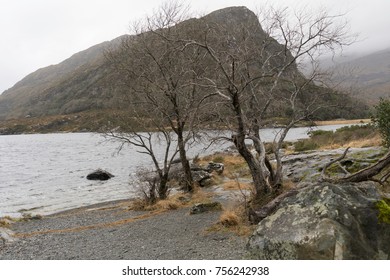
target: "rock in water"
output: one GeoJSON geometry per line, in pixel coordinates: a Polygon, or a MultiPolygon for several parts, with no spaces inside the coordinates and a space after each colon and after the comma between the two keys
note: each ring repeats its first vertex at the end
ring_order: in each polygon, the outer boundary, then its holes
{"type": "Polygon", "coordinates": [[[107,180],[115,176],[106,171],[99,169],[95,171],[87,175],[87,179],[90,180],[100,180],[102,181],[107,180]]]}
{"type": "Polygon", "coordinates": [[[390,259],[390,224],[378,223],[378,211],[375,205],[380,198],[380,194],[372,182],[365,183],[336,185],[328,183],[311,184],[299,191],[297,195],[285,199],[274,213],[260,222],[257,229],[248,241],[247,247],[252,258],[261,259],[390,259]]]}

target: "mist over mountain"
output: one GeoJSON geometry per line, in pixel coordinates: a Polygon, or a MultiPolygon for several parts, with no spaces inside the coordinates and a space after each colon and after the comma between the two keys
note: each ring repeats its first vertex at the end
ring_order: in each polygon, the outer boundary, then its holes
{"type": "Polygon", "coordinates": [[[335,82],[340,83],[342,87],[350,89],[353,95],[354,96],[372,105],[378,103],[380,98],[388,98],[390,95],[390,47],[380,51],[364,55],[358,55],[348,59],[345,61],[336,60],[336,62],[330,63],[324,63],[324,65],[329,67],[333,64],[334,70],[336,74],[334,80],[335,82]]]}
{"type": "MultiPolygon", "coordinates": [[[[103,111],[107,109],[115,109],[119,96],[127,90],[123,84],[121,78],[107,60],[105,56],[105,50],[115,49],[125,36],[131,35],[124,35],[111,41],[102,43],[75,54],[61,63],[42,68],[30,74],[0,95],[0,120],[18,118],[61,115],[92,111],[103,111]]],[[[257,17],[251,11],[244,7],[232,7],[216,11],[202,18],[203,22],[216,22],[223,23],[226,29],[235,30],[235,25],[239,22],[247,22],[250,29],[253,22],[259,25],[257,17]]],[[[342,94],[334,92],[331,99],[338,99],[343,100],[347,103],[353,101],[342,94]]],[[[356,112],[346,112],[354,117],[358,116],[364,105],[352,106],[356,112]]],[[[262,39],[265,35],[263,31],[257,29],[253,31],[258,38],[260,44],[262,39]]],[[[191,19],[177,25],[177,28],[181,28],[198,19],[191,19]]],[[[336,109],[334,117],[344,117],[343,112],[336,109]]],[[[326,118],[333,117],[328,109],[326,118]]],[[[278,44],[275,40],[273,47],[278,49],[278,44]]]]}

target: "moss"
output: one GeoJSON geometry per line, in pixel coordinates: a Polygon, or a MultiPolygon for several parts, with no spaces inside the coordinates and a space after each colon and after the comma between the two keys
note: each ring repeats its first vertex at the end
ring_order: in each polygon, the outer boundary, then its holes
{"type": "Polygon", "coordinates": [[[344,174],[343,170],[341,169],[339,165],[335,164],[333,164],[325,171],[330,175],[336,175],[342,173],[340,174],[344,174]]]}
{"type": "Polygon", "coordinates": [[[377,209],[379,210],[378,219],[379,222],[382,223],[390,224],[390,199],[384,198],[383,199],[377,202],[376,205],[377,209]]]}

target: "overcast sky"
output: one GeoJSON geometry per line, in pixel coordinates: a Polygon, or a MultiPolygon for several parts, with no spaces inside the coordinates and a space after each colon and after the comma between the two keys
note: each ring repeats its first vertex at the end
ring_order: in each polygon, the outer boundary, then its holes
{"type": "MultiPolygon", "coordinates": [[[[11,87],[29,73],[46,66],[59,63],[72,55],[93,45],[115,38],[128,32],[128,27],[131,22],[142,17],[157,8],[164,1],[158,0],[138,0],[134,1],[126,0],[0,0],[0,93],[11,87]]],[[[346,12],[353,32],[359,32],[361,41],[353,45],[353,51],[372,51],[384,49],[390,47],[390,36],[389,32],[390,24],[390,0],[273,0],[268,2],[274,5],[295,7],[306,5],[314,9],[320,5],[328,8],[334,13],[346,12]]],[[[268,1],[262,0],[197,0],[188,2],[193,12],[204,14],[220,8],[231,6],[245,6],[254,10],[268,1]]]]}

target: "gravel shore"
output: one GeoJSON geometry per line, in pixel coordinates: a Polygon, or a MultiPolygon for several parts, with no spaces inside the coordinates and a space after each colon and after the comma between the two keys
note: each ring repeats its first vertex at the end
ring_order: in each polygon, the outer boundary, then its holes
{"type": "Polygon", "coordinates": [[[214,211],[193,215],[189,215],[189,208],[183,208],[162,212],[150,212],[128,211],[128,202],[121,201],[97,205],[73,210],[44,217],[40,219],[14,223],[9,227],[15,233],[16,241],[0,243],[0,259],[14,260],[19,259],[58,259],[62,260],[69,259],[87,260],[94,259],[151,259],[155,260],[166,259],[243,259],[245,255],[245,248],[246,238],[240,237],[232,233],[210,231],[206,230],[218,221],[221,211],[214,211]]]}

